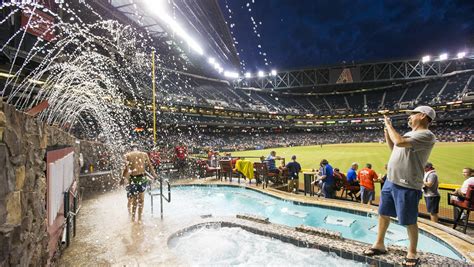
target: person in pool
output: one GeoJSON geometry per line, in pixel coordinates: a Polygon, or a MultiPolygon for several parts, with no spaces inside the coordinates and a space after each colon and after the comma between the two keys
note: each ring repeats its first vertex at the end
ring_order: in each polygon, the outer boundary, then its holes
{"type": "Polygon", "coordinates": [[[128,184],[126,188],[128,201],[127,205],[129,213],[132,222],[135,222],[135,216],[138,208],[138,222],[141,223],[144,203],[144,193],[148,184],[148,179],[145,172],[147,168],[155,179],[157,176],[152,163],[147,153],[138,150],[138,145],[132,145],[132,151],[125,154],[125,166],[120,184],[123,185],[126,179],[128,184]]]}

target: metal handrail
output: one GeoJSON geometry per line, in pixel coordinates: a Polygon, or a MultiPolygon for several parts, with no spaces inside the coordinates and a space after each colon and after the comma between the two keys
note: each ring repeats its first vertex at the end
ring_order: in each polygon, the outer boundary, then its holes
{"type": "Polygon", "coordinates": [[[166,182],[168,190],[168,196],[166,197],[163,193],[163,178],[159,176],[159,180],[154,179],[154,178],[150,173],[146,172],[145,172],[148,179],[158,181],[160,184],[160,193],[158,194],[152,193],[151,185],[149,188],[148,192],[151,197],[151,211],[153,215],[153,197],[159,195],[160,197],[160,204],[161,218],[163,218],[163,199],[165,199],[168,203],[171,202],[171,187],[168,179],[164,179],[164,182],[166,182]]]}

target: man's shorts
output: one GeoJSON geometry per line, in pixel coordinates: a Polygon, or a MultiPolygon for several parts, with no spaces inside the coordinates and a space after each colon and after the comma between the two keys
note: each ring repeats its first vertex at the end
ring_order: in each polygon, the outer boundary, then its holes
{"type": "Polygon", "coordinates": [[[363,199],[363,203],[366,204],[370,201],[376,200],[375,199],[375,192],[374,190],[370,190],[364,187],[365,186],[360,186],[361,198],[362,201],[363,199]]]}
{"type": "Polygon", "coordinates": [[[380,202],[378,211],[380,215],[394,217],[398,217],[399,224],[404,225],[412,225],[417,223],[418,213],[418,209],[419,201],[422,195],[422,191],[414,189],[403,187],[392,183],[391,181],[387,180],[381,192],[380,202]]]}
{"type": "Polygon", "coordinates": [[[134,196],[139,195],[137,194],[145,192],[146,189],[148,184],[147,180],[145,179],[143,175],[139,175],[139,176],[130,176],[131,182],[127,187],[126,185],[127,196],[128,198],[134,196]]]}
{"type": "Polygon", "coordinates": [[[435,214],[439,213],[439,208],[440,196],[425,196],[425,201],[428,213],[435,214]]]}

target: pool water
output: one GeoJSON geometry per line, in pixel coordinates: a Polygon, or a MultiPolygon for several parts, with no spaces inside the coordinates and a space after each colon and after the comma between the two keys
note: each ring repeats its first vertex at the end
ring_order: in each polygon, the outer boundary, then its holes
{"type": "Polygon", "coordinates": [[[170,240],[169,245],[173,252],[190,265],[195,266],[306,266],[368,266],[361,263],[341,258],[333,254],[324,252],[318,250],[300,247],[274,239],[254,234],[239,228],[226,228],[214,227],[208,228],[204,227],[197,230],[186,233],[182,236],[176,237],[170,240]]]}
{"type": "MultiPolygon", "coordinates": [[[[362,216],[340,211],[311,206],[298,205],[290,201],[281,200],[255,191],[243,188],[220,186],[180,186],[172,188],[172,202],[164,205],[164,217],[185,218],[191,215],[233,216],[245,213],[268,217],[270,222],[295,227],[303,224],[310,226],[319,227],[340,232],[344,238],[352,239],[369,244],[374,242],[377,232],[377,218],[362,216]]],[[[437,254],[456,259],[461,259],[455,252],[445,245],[425,235],[420,234],[418,244],[418,250],[437,254]]],[[[405,227],[391,223],[386,236],[386,245],[393,245],[408,246],[408,238],[405,227]]],[[[155,216],[158,216],[159,208],[155,203],[155,216]]]]}

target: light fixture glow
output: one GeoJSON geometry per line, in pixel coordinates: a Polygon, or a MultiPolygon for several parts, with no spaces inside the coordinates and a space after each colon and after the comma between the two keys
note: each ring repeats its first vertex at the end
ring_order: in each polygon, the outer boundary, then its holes
{"type": "Polygon", "coordinates": [[[246,72],[245,74],[245,78],[251,78],[251,73],[250,72],[246,72]]]}
{"type": "Polygon", "coordinates": [[[9,78],[15,77],[15,75],[7,73],[1,72],[0,73],[0,77],[9,78]]]}
{"type": "Polygon", "coordinates": [[[265,75],[263,71],[258,71],[258,77],[264,77],[265,75]]]}
{"type": "Polygon", "coordinates": [[[464,52],[460,52],[457,54],[457,58],[460,59],[464,58],[466,55],[466,53],[464,52]]]}
{"type": "Polygon", "coordinates": [[[200,45],[171,17],[165,13],[166,7],[165,9],[164,2],[166,1],[147,0],[146,3],[151,10],[155,10],[155,14],[165,23],[170,27],[173,32],[174,32],[186,42],[189,46],[192,49],[200,55],[204,55],[204,52],[200,45]]]}
{"type": "Polygon", "coordinates": [[[240,75],[236,72],[224,71],[224,75],[225,77],[234,78],[238,78],[239,76],[240,75]]]}
{"type": "Polygon", "coordinates": [[[276,76],[277,75],[277,71],[275,70],[271,70],[271,73],[269,73],[273,76],[276,76]]]}
{"type": "Polygon", "coordinates": [[[442,61],[443,61],[448,59],[448,54],[446,53],[441,54],[439,56],[439,60],[442,61]]]}
{"type": "Polygon", "coordinates": [[[210,64],[214,64],[215,63],[215,59],[212,57],[211,56],[208,60],[208,61],[210,64]]]}
{"type": "Polygon", "coordinates": [[[43,85],[45,82],[39,80],[29,79],[28,81],[34,84],[41,85],[43,85]]]}
{"type": "Polygon", "coordinates": [[[428,54],[427,56],[423,56],[422,58],[422,62],[425,63],[430,61],[431,59],[431,58],[428,54]]]}

